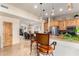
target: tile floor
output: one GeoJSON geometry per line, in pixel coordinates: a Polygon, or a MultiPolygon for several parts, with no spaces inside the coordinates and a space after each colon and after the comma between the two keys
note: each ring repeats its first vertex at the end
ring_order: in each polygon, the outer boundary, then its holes
{"type": "MultiPolygon", "coordinates": [[[[13,47],[8,47],[0,49],[0,55],[3,56],[30,56],[30,40],[20,40],[22,41],[18,44],[11,46],[13,47]]],[[[79,49],[78,48],[70,47],[72,46],[67,46],[64,44],[60,44],[62,43],[57,41],[56,51],[55,49],[54,54],[54,56],[79,56],[79,49]]],[[[32,56],[36,56],[36,48],[34,43],[33,48],[31,55],[32,56]]],[[[54,40],[53,39],[53,41],[54,41],[54,40]]]]}
{"type": "Polygon", "coordinates": [[[0,55],[5,56],[13,56],[11,55],[16,56],[25,56],[25,55],[29,56],[30,54],[30,43],[29,45],[30,41],[29,40],[25,41],[26,40],[20,40],[22,41],[18,44],[11,46],[13,47],[8,47],[0,49],[0,55]]]}

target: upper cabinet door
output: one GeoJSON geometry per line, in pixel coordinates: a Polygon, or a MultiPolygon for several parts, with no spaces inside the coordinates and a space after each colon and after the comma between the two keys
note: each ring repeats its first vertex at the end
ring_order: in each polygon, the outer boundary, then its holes
{"type": "Polygon", "coordinates": [[[59,28],[60,30],[64,30],[64,21],[59,21],[59,28]]]}
{"type": "Polygon", "coordinates": [[[67,20],[66,23],[67,26],[76,26],[76,20],[67,20]]]}
{"type": "Polygon", "coordinates": [[[70,20],[70,25],[72,26],[76,26],[76,20],[70,20]]]}
{"type": "Polygon", "coordinates": [[[59,21],[55,20],[52,20],[50,23],[51,27],[54,26],[59,26],[59,21]]]}
{"type": "Polygon", "coordinates": [[[75,19],[76,21],[76,26],[79,26],[79,19],[75,19]]]}

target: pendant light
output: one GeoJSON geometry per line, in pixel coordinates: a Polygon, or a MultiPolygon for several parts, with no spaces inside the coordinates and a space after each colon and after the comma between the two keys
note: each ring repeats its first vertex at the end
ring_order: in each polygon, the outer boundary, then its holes
{"type": "Polygon", "coordinates": [[[72,9],[72,3],[68,3],[67,6],[68,11],[71,11],[72,9]]]}

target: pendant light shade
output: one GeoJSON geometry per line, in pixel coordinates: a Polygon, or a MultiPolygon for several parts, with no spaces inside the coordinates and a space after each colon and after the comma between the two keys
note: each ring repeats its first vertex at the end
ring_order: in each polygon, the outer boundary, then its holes
{"type": "Polygon", "coordinates": [[[68,3],[67,6],[68,11],[71,11],[72,9],[72,3],[68,3]]]}

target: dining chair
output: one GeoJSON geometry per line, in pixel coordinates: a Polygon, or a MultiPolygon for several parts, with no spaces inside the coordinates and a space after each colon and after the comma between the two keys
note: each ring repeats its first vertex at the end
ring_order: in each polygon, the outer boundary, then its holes
{"type": "Polygon", "coordinates": [[[35,40],[37,44],[37,56],[39,56],[41,52],[42,55],[53,55],[53,51],[55,50],[55,47],[57,43],[55,42],[56,41],[52,42],[52,44],[49,44],[49,38],[50,40],[49,35],[50,34],[38,33],[36,35],[36,40],[35,40]],[[53,44],[54,47],[52,47],[53,44]]]}

